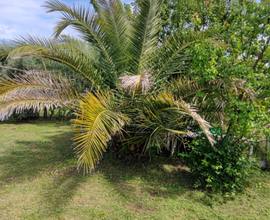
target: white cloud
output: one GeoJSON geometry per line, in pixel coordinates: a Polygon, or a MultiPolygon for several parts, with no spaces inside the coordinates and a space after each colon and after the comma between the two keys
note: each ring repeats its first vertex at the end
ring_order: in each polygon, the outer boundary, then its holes
{"type": "MultiPolygon", "coordinates": [[[[13,39],[19,36],[29,34],[37,36],[44,36],[48,37],[52,35],[54,25],[58,18],[61,13],[56,13],[46,14],[45,9],[40,6],[45,2],[42,0],[7,0],[9,1],[0,0],[0,39],[13,39]]],[[[89,6],[89,1],[72,1],[76,3],[89,6]]],[[[74,32],[70,29],[68,29],[63,32],[65,34],[71,34],[74,32]]],[[[63,1],[69,5],[73,5],[67,0],[63,1]]]]}
{"type": "MultiPolygon", "coordinates": [[[[50,37],[52,34],[54,25],[61,13],[54,13],[46,14],[45,9],[40,6],[44,3],[44,0],[0,0],[0,39],[13,39],[22,35],[30,34],[35,36],[39,36],[50,37]]],[[[71,4],[90,6],[89,0],[61,0],[69,5],[73,5],[71,4]]],[[[76,35],[76,32],[69,28],[62,33],[67,34],[76,35]]],[[[124,0],[124,2],[131,2],[131,0],[124,0]]]]}
{"type": "Polygon", "coordinates": [[[5,25],[0,24],[0,35],[1,37],[1,33],[5,33],[6,38],[10,38],[14,36],[13,35],[16,31],[16,30],[9,27],[5,25]]]}
{"type": "Polygon", "coordinates": [[[53,25],[51,21],[55,19],[49,15],[47,16],[48,20],[40,15],[45,14],[44,10],[40,7],[43,1],[39,0],[9,0],[0,4],[0,39],[8,39],[17,37],[18,35],[22,35],[27,33],[37,35],[40,31],[43,34],[52,29],[53,25]]]}

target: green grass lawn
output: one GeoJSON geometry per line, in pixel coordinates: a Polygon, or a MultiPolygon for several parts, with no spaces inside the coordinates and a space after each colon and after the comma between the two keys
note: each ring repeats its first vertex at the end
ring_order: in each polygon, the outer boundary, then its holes
{"type": "Polygon", "coordinates": [[[254,177],[251,185],[246,192],[232,199],[204,191],[192,189],[194,178],[188,171],[187,167],[181,165],[180,161],[152,157],[152,162],[147,162],[148,158],[128,165],[115,161],[110,153],[106,153],[104,159],[97,167],[91,175],[84,177],[81,172],[76,172],[76,158],[71,149],[71,141],[72,133],[67,122],[38,120],[34,122],[0,123],[0,219],[162,219],[270,219],[270,175],[267,171],[259,173],[254,177]]]}

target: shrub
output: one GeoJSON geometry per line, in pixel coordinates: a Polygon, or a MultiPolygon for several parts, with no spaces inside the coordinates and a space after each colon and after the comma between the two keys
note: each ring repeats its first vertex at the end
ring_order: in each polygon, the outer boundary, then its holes
{"type": "Polygon", "coordinates": [[[248,175],[251,170],[251,164],[248,158],[248,152],[249,146],[245,143],[231,143],[230,138],[225,138],[218,141],[213,148],[203,136],[202,138],[193,140],[188,146],[189,150],[189,153],[184,153],[180,155],[187,159],[190,168],[192,172],[198,175],[198,179],[194,185],[194,187],[206,187],[211,189],[215,191],[221,191],[225,193],[231,192],[233,196],[236,191],[240,191],[244,189],[247,182],[248,175]]]}

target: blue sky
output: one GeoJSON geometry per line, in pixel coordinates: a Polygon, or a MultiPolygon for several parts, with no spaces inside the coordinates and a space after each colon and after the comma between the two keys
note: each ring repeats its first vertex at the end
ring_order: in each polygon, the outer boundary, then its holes
{"type": "MultiPolygon", "coordinates": [[[[50,37],[52,34],[54,25],[61,13],[54,13],[46,14],[45,9],[41,7],[45,0],[0,0],[0,39],[13,39],[21,35],[30,34],[36,36],[43,36],[50,37]]],[[[61,0],[69,5],[75,4],[89,6],[89,0],[61,0]]],[[[74,35],[74,31],[72,29],[68,29],[63,32],[63,34],[69,34],[74,35]]],[[[133,0],[126,0],[123,2],[130,2],[133,0]]]]}

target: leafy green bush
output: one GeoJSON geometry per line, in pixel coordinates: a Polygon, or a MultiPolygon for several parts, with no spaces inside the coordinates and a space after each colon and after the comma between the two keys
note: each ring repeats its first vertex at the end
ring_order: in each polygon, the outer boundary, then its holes
{"type": "Polygon", "coordinates": [[[194,185],[194,187],[207,187],[215,191],[221,191],[225,193],[230,192],[233,196],[236,191],[240,191],[245,188],[247,181],[248,175],[251,170],[251,166],[250,162],[248,158],[248,150],[249,146],[245,143],[236,143],[232,144],[229,138],[225,138],[220,140],[216,143],[214,148],[211,146],[205,137],[200,137],[200,139],[195,139],[188,145],[189,153],[179,154],[187,159],[190,168],[192,172],[198,175],[198,179],[194,185]]]}

